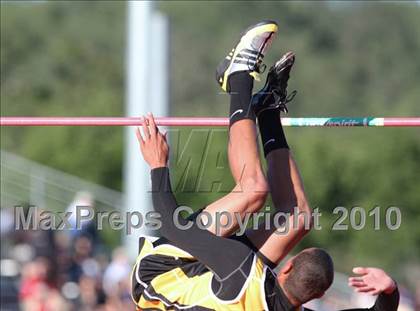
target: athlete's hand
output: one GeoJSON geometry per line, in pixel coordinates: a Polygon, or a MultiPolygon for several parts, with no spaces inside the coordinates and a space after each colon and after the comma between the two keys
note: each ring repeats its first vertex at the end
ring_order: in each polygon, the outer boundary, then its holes
{"type": "Polygon", "coordinates": [[[141,152],[145,161],[149,164],[150,168],[152,169],[166,166],[167,164],[169,149],[166,139],[166,135],[161,134],[155,123],[153,115],[150,112],[147,117],[145,116],[143,117],[142,134],[140,128],[137,128],[136,133],[140,146],[141,152]]]}
{"type": "Polygon", "coordinates": [[[383,292],[387,294],[391,294],[396,288],[396,284],[392,278],[384,271],[382,269],[376,268],[357,267],[353,269],[353,273],[360,275],[356,277],[350,277],[348,280],[349,286],[354,287],[355,291],[362,293],[367,293],[373,295],[377,295],[383,292]]]}

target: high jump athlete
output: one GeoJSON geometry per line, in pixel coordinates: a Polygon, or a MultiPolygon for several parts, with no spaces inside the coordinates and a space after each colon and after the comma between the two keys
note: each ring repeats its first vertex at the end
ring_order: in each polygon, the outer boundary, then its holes
{"type": "MultiPolygon", "coordinates": [[[[294,61],[294,54],[288,53],[270,69],[266,84],[260,92],[252,96],[253,81],[257,76],[262,66],[262,59],[278,29],[277,24],[271,21],[264,21],[248,28],[244,33],[236,46],[217,68],[217,79],[223,90],[230,94],[230,119],[228,153],[230,168],[236,184],[232,192],[206,207],[205,211],[214,217],[224,211],[223,226],[220,236],[216,234],[216,225],[204,230],[200,229],[195,221],[178,217],[177,222],[184,227],[189,224],[189,229],[178,228],[173,220],[173,212],[178,206],[171,189],[167,163],[169,151],[165,136],[159,132],[152,115],[148,116],[143,124],[143,133],[137,130],[142,155],[151,168],[152,196],[155,210],[160,213],[162,222],[161,233],[163,237],[154,242],[146,238],[140,238],[139,253],[132,274],[132,296],[138,310],[295,310],[308,301],[322,296],[333,282],[333,264],[331,258],[324,250],[316,248],[306,249],[287,261],[277,276],[272,270],[304,236],[310,230],[311,224],[310,210],[296,164],[291,155],[280,121],[280,109],[284,109],[288,99],[286,89],[290,70],[294,61]],[[238,214],[243,218],[246,214],[258,212],[264,204],[268,191],[272,194],[274,204],[277,212],[290,212],[289,223],[294,223],[285,234],[279,234],[273,225],[267,230],[264,223],[258,230],[250,231],[240,237],[232,235],[238,228],[238,223],[234,215],[238,214]],[[266,179],[262,171],[257,144],[256,117],[257,115],[268,168],[266,179]],[[232,216],[230,225],[226,213],[232,216]],[[295,205],[298,213],[293,213],[295,205]]],[[[380,294],[372,310],[395,310],[398,303],[398,292],[395,282],[380,269],[361,268],[362,276],[351,279],[350,284],[365,292],[380,294]]]]}

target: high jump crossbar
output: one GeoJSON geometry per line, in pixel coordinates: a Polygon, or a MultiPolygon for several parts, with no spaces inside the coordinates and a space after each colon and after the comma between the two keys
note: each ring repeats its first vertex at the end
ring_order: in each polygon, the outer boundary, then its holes
{"type": "MultiPolygon", "coordinates": [[[[282,124],[285,126],[298,127],[420,127],[420,117],[317,117],[315,118],[282,118],[282,124]]],[[[142,120],[138,117],[0,117],[0,126],[91,126],[137,126],[142,125],[142,120]]],[[[198,126],[213,127],[226,126],[230,123],[228,118],[210,117],[155,117],[156,124],[162,126],[184,126],[193,127],[198,126]]]]}

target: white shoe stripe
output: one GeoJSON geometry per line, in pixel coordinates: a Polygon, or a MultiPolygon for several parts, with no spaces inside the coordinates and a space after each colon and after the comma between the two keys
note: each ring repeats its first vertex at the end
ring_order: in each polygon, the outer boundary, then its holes
{"type": "Polygon", "coordinates": [[[236,56],[240,57],[247,58],[254,60],[257,60],[257,57],[254,55],[248,53],[244,53],[244,51],[242,51],[236,56]]]}
{"type": "Polygon", "coordinates": [[[246,64],[249,65],[253,66],[258,62],[249,59],[241,58],[235,58],[234,63],[246,64]]]}

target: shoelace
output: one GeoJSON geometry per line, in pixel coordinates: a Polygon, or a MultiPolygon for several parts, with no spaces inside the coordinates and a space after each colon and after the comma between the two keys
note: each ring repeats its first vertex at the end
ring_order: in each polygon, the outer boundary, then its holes
{"type": "Polygon", "coordinates": [[[265,72],[266,68],[267,68],[266,64],[263,63],[261,58],[259,58],[259,59],[255,65],[253,65],[253,66],[248,63],[248,67],[251,72],[250,75],[257,81],[261,81],[261,79],[260,75],[265,72]]]}
{"type": "Polygon", "coordinates": [[[278,105],[279,108],[282,112],[287,113],[288,113],[288,111],[287,104],[293,100],[297,93],[296,89],[295,91],[294,89],[288,96],[287,94],[287,90],[284,90],[283,94],[279,94],[280,90],[273,90],[273,93],[276,105],[278,105]]]}
{"type": "Polygon", "coordinates": [[[261,59],[259,55],[259,60],[257,62],[255,71],[256,70],[259,74],[263,74],[265,71],[267,67],[265,63],[262,62],[262,57],[261,59]]]}

